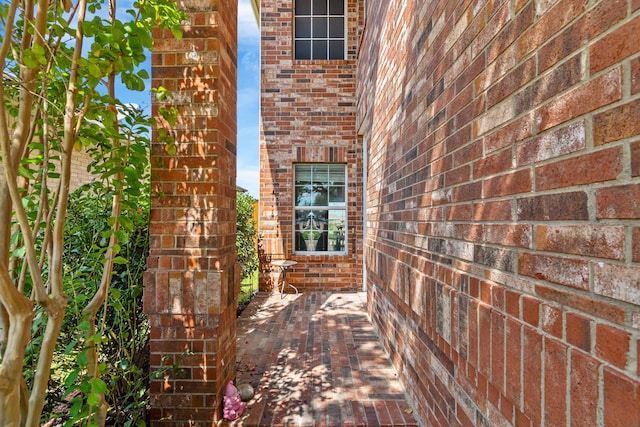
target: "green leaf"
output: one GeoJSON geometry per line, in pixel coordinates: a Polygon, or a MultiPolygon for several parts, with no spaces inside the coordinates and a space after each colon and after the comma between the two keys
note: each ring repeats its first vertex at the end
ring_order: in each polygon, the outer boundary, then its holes
{"type": "Polygon", "coordinates": [[[86,351],[79,352],[76,358],[78,365],[83,367],[87,365],[88,361],[88,357],[86,353],[86,351]]]}
{"type": "Polygon", "coordinates": [[[65,380],[65,388],[70,392],[72,392],[71,387],[76,381],[79,375],[80,371],[78,369],[74,369],[76,370],[71,371],[65,380]]]}
{"type": "Polygon", "coordinates": [[[26,247],[24,246],[20,246],[13,251],[12,256],[19,259],[23,259],[25,257],[26,253],[26,247]]]}
{"type": "Polygon", "coordinates": [[[135,183],[139,181],[140,179],[138,172],[134,167],[130,166],[126,166],[123,171],[129,181],[130,182],[135,183]]]}
{"type": "Polygon", "coordinates": [[[96,406],[99,404],[100,400],[100,395],[95,393],[90,393],[87,397],[87,403],[92,406],[96,406]]]}
{"type": "Polygon", "coordinates": [[[126,242],[128,239],[128,234],[126,231],[122,230],[118,230],[114,232],[119,242],[126,242]]]}
{"type": "Polygon", "coordinates": [[[130,232],[134,230],[135,226],[132,220],[125,216],[120,216],[119,218],[119,222],[123,229],[130,232]]]}
{"type": "Polygon", "coordinates": [[[32,69],[34,69],[38,67],[38,62],[37,58],[31,50],[25,50],[23,53],[23,62],[26,67],[32,69]]]}
{"type": "Polygon", "coordinates": [[[128,260],[120,256],[113,258],[113,260],[114,264],[123,265],[128,263],[128,260]]]}
{"type": "Polygon", "coordinates": [[[91,328],[91,324],[86,320],[82,320],[78,325],[78,329],[81,331],[89,331],[91,328]]]}
{"type": "Polygon", "coordinates": [[[18,171],[18,175],[28,179],[35,179],[35,175],[34,172],[29,169],[22,166],[19,166],[18,171]]]}
{"type": "Polygon", "coordinates": [[[92,62],[89,62],[88,67],[88,71],[89,75],[93,77],[98,79],[102,77],[103,75],[102,71],[101,70],[98,66],[98,65],[92,62]]]}
{"type": "Polygon", "coordinates": [[[108,369],[107,364],[104,362],[102,362],[98,364],[98,366],[97,371],[101,374],[106,374],[106,373],[108,369]]]}
{"type": "Polygon", "coordinates": [[[92,386],[92,390],[96,393],[98,393],[102,394],[107,392],[107,385],[102,379],[98,378],[93,378],[91,381],[92,386]]]}
{"type": "Polygon", "coordinates": [[[99,344],[102,340],[102,335],[99,333],[93,335],[86,340],[88,344],[89,343],[94,343],[99,344]]]}

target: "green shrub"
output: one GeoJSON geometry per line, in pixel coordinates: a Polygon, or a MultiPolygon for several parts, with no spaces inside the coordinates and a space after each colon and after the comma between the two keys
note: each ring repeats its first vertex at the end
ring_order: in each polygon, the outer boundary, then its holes
{"type": "Polygon", "coordinates": [[[86,343],[81,337],[88,326],[81,320],[82,310],[95,293],[101,280],[103,256],[109,239],[111,206],[107,202],[111,198],[103,197],[107,190],[98,183],[82,187],[71,195],[65,233],[65,291],[69,297],[69,308],[62,327],[59,344],[54,359],[54,368],[43,419],[62,417],[70,425],[86,416],[91,405],[92,392],[98,387],[106,389],[106,398],[110,408],[107,424],[120,426],[143,425],[147,417],[149,372],[149,325],[143,310],[143,279],[149,247],[148,229],[149,201],[148,193],[136,197],[137,210],[129,210],[122,212],[132,231],[121,234],[118,258],[114,266],[107,305],[97,320],[98,333],[86,343]],[[86,355],[84,351],[90,345],[99,345],[100,368],[101,376],[100,380],[85,377],[86,355]]]}
{"type": "Polygon", "coordinates": [[[254,207],[256,200],[249,193],[241,192],[237,194],[237,224],[236,247],[237,245],[238,261],[241,266],[241,281],[243,281],[251,276],[258,268],[257,243],[257,226],[254,217],[254,207]]]}

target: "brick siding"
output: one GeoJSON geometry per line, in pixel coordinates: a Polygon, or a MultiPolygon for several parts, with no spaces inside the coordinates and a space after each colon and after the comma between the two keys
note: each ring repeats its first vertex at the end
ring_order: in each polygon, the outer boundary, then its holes
{"type": "Polygon", "coordinates": [[[640,2],[631,0],[593,1],[580,0],[394,1],[368,1],[367,20],[357,64],[358,129],[363,129],[369,147],[367,216],[369,224],[364,250],[369,311],[412,399],[417,417],[432,426],[640,425],[640,225],[640,43],[640,2]]]}
{"type": "MultiPolygon", "coordinates": [[[[345,60],[300,61],[293,59],[293,1],[262,0],[261,9],[261,57],[262,75],[261,86],[260,183],[259,230],[266,253],[273,259],[292,259],[299,262],[287,276],[288,280],[299,289],[307,290],[316,289],[332,290],[358,289],[362,288],[362,218],[363,192],[362,145],[355,128],[356,119],[355,88],[357,30],[362,11],[357,0],[347,1],[347,54],[345,60]],[[347,241],[348,255],[293,255],[293,198],[294,194],[293,165],[297,163],[334,163],[347,164],[347,208],[349,235],[347,241]]],[[[275,281],[278,272],[274,270],[271,281],[261,279],[261,289],[265,289],[266,283],[275,281]]]]}
{"type": "Polygon", "coordinates": [[[191,426],[211,426],[221,417],[222,396],[226,383],[235,376],[236,311],[240,285],[235,243],[236,173],[236,74],[237,2],[231,0],[192,0],[179,3],[188,16],[182,39],[174,39],[169,31],[154,29],[155,46],[152,61],[152,83],[154,87],[164,86],[173,92],[174,97],[167,101],[153,100],[152,109],[157,118],[161,106],[175,106],[179,112],[177,125],[169,130],[175,138],[177,154],[172,156],[158,140],[158,131],[154,128],[151,161],[151,179],[152,203],[150,217],[150,253],[145,280],[144,305],[151,326],[150,359],[152,372],[170,368],[150,384],[152,425],[191,426]]]}
{"type": "MultiPolygon", "coordinates": [[[[91,173],[87,171],[87,167],[92,160],[90,154],[83,150],[79,152],[74,151],[72,155],[73,157],[71,165],[71,176],[69,185],[71,193],[84,184],[91,182],[94,177],[91,173]]],[[[56,189],[59,182],[58,178],[48,178],[48,188],[52,190],[56,189]]],[[[4,174],[2,163],[0,161],[0,177],[4,174]]],[[[59,171],[59,167],[56,164],[56,171],[59,171]]]]}

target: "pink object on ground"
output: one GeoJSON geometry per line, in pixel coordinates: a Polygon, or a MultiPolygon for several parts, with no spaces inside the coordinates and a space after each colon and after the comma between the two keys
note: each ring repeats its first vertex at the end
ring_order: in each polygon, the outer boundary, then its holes
{"type": "Polygon", "coordinates": [[[225,393],[223,399],[223,414],[224,418],[231,421],[236,419],[241,416],[246,406],[246,402],[242,402],[237,390],[232,381],[229,381],[225,389],[225,393]]]}

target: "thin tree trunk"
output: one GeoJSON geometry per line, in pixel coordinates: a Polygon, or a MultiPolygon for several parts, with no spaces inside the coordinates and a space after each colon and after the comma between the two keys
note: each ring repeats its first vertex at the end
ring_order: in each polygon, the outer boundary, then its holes
{"type": "Polygon", "coordinates": [[[9,317],[8,313],[4,307],[4,305],[0,302],[0,364],[2,360],[6,346],[7,336],[8,338],[9,317]]]}
{"type": "Polygon", "coordinates": [[[48,296],[49,302],[43,305],[49,316],[41,349],[29,403],[29,412],[25,427],[38,427],[44,403],[51,365],[56,343],[65,313],[67,300],[63,290],[63,260],[64,226],[68,204],[68,200],[71,171],[71,161],[76,134],[77,120],[82,120],[76,116],[77,97],[78,61],[81,55],[83,40],[82,25],[84,21],[86,9],[86,0],[80,0],[78,6],[78,13],[74,55],[72,61],[65,105],[63,146],[61,160],[60,188],[54,228],[52,235],[52,245],[49,260],[49,276],[50,292],[48,296]]]}
{"type": "Polygon", "coordinates": [[[17,291],[10,278],[5,264],[0,263],[0,302],[6,309],[9,319],[8,337],[3,360],[0,366],[0,426],[17,427],[21,425],[21,391],[23,362],[26,346],[30,337],[31,321],[33,317],[32,302],[17,291]]]}
{"type": "MultiPolygon", "coordinates": [[[[119,223],[116,219],[112,227],[112,232],[105,256],[105,260],[103,264],[103,272],[99,288],[90,302],[83,311],[83,317],[89,321],[90,327],[87,334],[92,335],[96,334],[96,322],[97,314],[101,307],[105,305],[108,297],[109,289],[112,278],[113,264],[114,255],[113,249],[118,242],[115,232],[119,230],[119,223]]],[[[98,371],[98,345],[96,344],[88,349],[88,373],[89,377],[97,378],[101,375],[98,371]]],[[[95,416],[95,423],[99,426],[105,426],[108,407],[104,393],[99,393],[100,398],[95,416]]],[[[115,218],[119,217],[121,213],[122,185],[119,185],[116,189],[113,199],[112,204],[111,216],[115,218]]],[[[115,100],[115,67],[112,61],[112,70],[108,77],[107,86],[108,95],[115,100]]],[[[109,0],[109,12],[112,25],[115,21],[116,7],[116,0],[109,0]]],[[[119,172],[115,178],[115,182],[121,182],[123,178],[123,173],[119,172]]],[[[120,141],[116,139],[113,142],[114,147],[120,146],[120,141]]],[[[115,106],[112,106],[112,112],[117,116],[117,110],[115,106]]],[[[115,126],[118,127],[117,120],[115,126]]]]}

